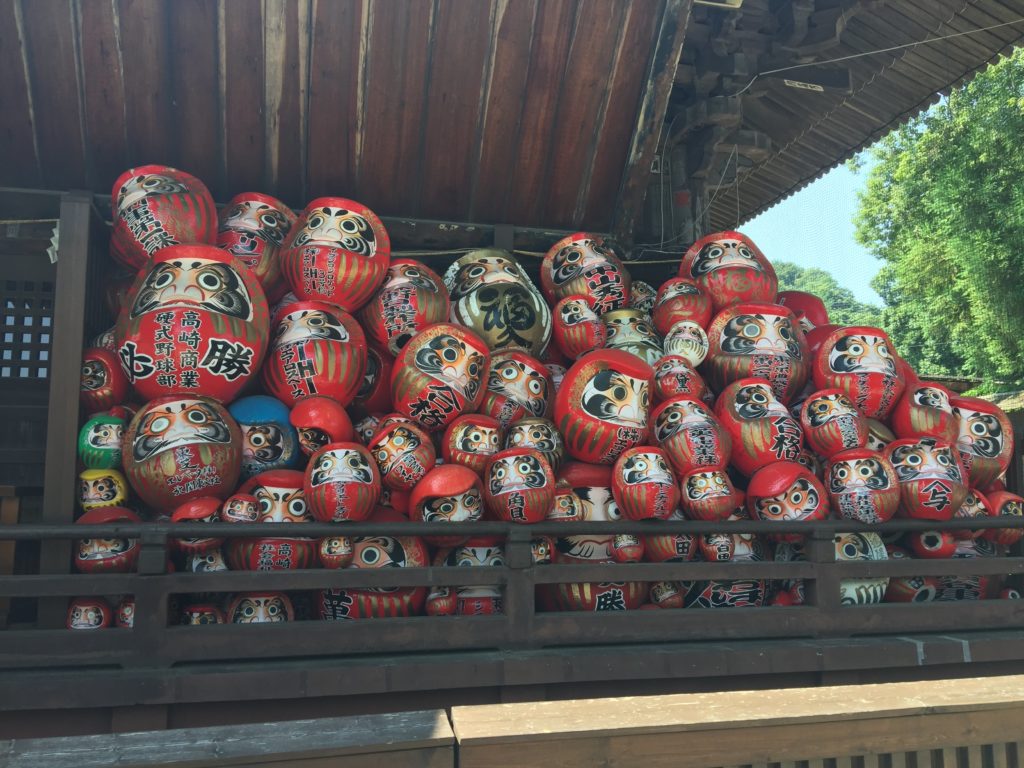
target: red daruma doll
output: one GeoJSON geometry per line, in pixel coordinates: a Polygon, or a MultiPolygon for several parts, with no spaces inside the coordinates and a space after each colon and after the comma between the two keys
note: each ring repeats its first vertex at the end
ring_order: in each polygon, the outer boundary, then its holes
{"type": "Polygon", "coordinates": [[[751,479],[747,492],[747,506],[753,518],[769,522],[809,522],[826,519],[829,513],[828,497],[820,481],[804,466],[795,462],[784,461],[770,464],[758,470],[751,479]]]}
{"type": "Polygon", "coordinates": [[[460,415],[450,423],[443,436],[441,446],[442,457],[445,463],[462,465],[481,475],[489,458],[500,450],[503,442],[503,431],[499,422],[494,418],[477,413],[460,415]]]}
{"type": "Polygon", "coordinates": [[[720,395],[716,403],[716,415],[732,439],[731,463],[743,474],[750,476],[761,467],[776,461],[797,462],[801,452],[803,437],[800,425],[775,397],[768,382],[762,379],[749,378],[737,381],[729,385],[720,395]]]}
{"type": "Polygon", "coordinates": [[[573,295],[563,299],[555,306],[552,316],[553,331],[552,338],[558,349],[567,357],[574,360],[586,353],[605,346],[607,332],[604,324],[594,309],[595,300],[591,296],[573,295]]]}
{"type": "Polygon", "coordinates": [[[122,370],[141,397],[148,399],[169,394],[204,395],[228,404],[255,375],[266,351],[269,320],[266,298],[255,276],[231,255],[213,246],[193,244],[166,247],[150,261],[134,283],[118,319],[115,335],[122,370]]]}
{"type": "Polygon", "coordinates": [[[952,409],[949,390],[938,384],[908,379],[906,389],[891,414],[890,423],[896,435],[901,438],[920,437],[932,437],[945,442],[956,442],[959,432],[958,419],[952,409]]]}
{"type": "Polygon", "coordinates": [[[729,305],[744,302],[771,302],[775,299],[777,288],[777,277],[769,261],[751,240],[741,233],[733,231],[725,231],[708,235],[694,243],[683,256],[678,276],[695,280],[700,288],[711,297],[713,305],[713,312],[717,312],[729,305]]]}
{"type": "MultiPolygon", "coordinates": [[[[302,528],[287,524],[279,537],[242,537],[229,539],[226,548],[227,560],[232,570],[290,570],[307,568],[315,561],[318,542],[314,539],[291,537],[302,528]]],[[[250,495],[257,500],[257,522],[299,524],[313,521],[303,489],[303,473],[295,470],[270,470],[250,478],[240,489],[240,494],[250,495]]]]}
{"type": "Polygon", "coordinates": [[[331,443],[311,456],[305,472],[304,488],[312,515],[320,522],[358,521],[365,520],[372,512],[381,494],[381,480],[377,465],[365,447],[355,443],[331,443]]]}
{"type": "Polygon", "coordinates": [[[333,304],[350,313],[354,312],[367,302],[382,283],[390,263],[391,248],[388,234],[377,216],[362,204],[343,198],[324,197],[312,201],[303,212],[282,245],[280,259],[282,272],[291,289],[300,300],[324,301],[333,304]]]}
{"type": "Polygon", "coordinates": [[[691,321],[705,329],[711,318],[711,299],[700,288],[694,280],[677,276],[666,281],[658,291],[652,314],[652,321],[659,334],[665,336],[673,326],[682,321],[691,321]]]}
{"type": "Polygon", "coordinates": [[[857,410],[848,396],[838,388],[816,391],[805,400],[800,413],[800,421],[806,440],[814,451],[827,459],[840,451],[866,446],[868,437],[868,428],[867,419],[857,410]]]}
{"type": "Polygon", "coordinates": [[[528,448],[514,448],[499,452],[489,459],[485,472],[484,499],[490,513],[498,519],[515,523],[534,523],[543,521],[553,506],[555,493],[555,482],[553,473],[547,461],[537,450],[528,448]]]}
{"type": "Polygon", "coordinates": [[[671,516],[679,502],[680,494],[676,479],[671,470],[664,452],[660,449],[647,446],[640,446],[626,450],[615,463],[612,473],[612,492],[618,507],[627,518],[632,520],[657,519],[664,520],[671,516]]]}
{"type": "Polygon", "coordinates": [[[900,488],[895,470],[885,457],[867,448],[860,447],[842,451],[830,457],[826,469],[826,479],[831,507],[839,518],[871,524],[889,521],[895,514],[900,503],[900,488]]]}
{"type": "Polygon", "coordinates": [[[422,329],[433,324],[446,321],[449,315],[449,298],[447,289],[440,276],[424,264],[409,258],[392,261],[383,284],[368,303],[359,311],[358,316],[369,340],[392,355],[397,355],[408,341],[422,329]]]}
{"type": "Polygon", "coordinates": [[[729,463],[732,447],[732,438],[703,403],[692,396],[680,395],[662,403],[651,415],[653,440],[663,449],[677,472],[685,474],[699,468],[723,468],[729,463]]]}
{"type": "Polygon", "coordinates": [[[901,488],[902,510],[908,517],[935,520],[950,520],[961,507],[968,492],[966,481],[967,475],[957,453],[951,444],[928,437],[896,440],[887,446],[884,454],[891,462],[896,472],[901,488]]]}
{"type": "Polygon", "coordinates": [[[271,196],[248,191],[235,196],[221,211],[215,244],[238,258],[257,278],[269,301],[276,301],[286,292],[287,287],[280,273],[279,249],[297,217],[284,203],[271,196]]]}
{"type": "Polygon", "coordinates": [[[990,402],[975,397],[957,397],[950,401],[959,426],[956,448],[968,472],[971,486],[986,488],[1008,468],[1014,450],[1014,439],[1012,425],[1002,409],[990,402]]]}
{"type": "Polygon", "coordinates": [[[654,402],[664,401],[678,395],[691,395],[698,399],[703,399],[708,389],[703,379],[694,369],[690,363],[685,357],[678,355],[665,355],[655,367],[654,396],[654,402]]]}
{"type": "Polygon", "coordinates": [[[125,171],[115,182],[112,191],[113,226],[111,237],[111,254],[114,259],[132,271],[138,270],[161,249],[185,243],[214,243],[217,229],[217,214],[214,202],[208,190],[200,180],[189,174],[167,166],[147,165],[125,171]]]}
{"type": "Polygon", "coordinates": [[[555,303],[564,298],[576,295],[588,296],[593,300],[592,309],[599,315],[627,307],[631,298],[631,277],[609,244],[601,236],[585,232],[577,232],[556,242],[546,254],[541,265],[541,287],[549,303],[555,303]]]}
{"type": "Polygon", "coordinates": [[[905,382],[899,370],[889,337],[880,329],[868,327],[846,327],[834,330],[821,344],[814,362],[814,383],[820,389],[837,388],[845,392],[865,417],[885,420],[903,392],[905,382]]]}

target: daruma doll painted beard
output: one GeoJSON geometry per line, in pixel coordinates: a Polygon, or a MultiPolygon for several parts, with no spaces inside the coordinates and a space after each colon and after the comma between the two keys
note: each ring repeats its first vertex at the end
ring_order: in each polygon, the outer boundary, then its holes
{"type": "MultiPolygon", "coordinates": [[[[433,468],[417,485],[410,497],[410,520],[430,523],[470,523],[478,521],[484,513],[484,504],[480,477],[469,468],[458,465],[444,465],[433,468]]],[[[433,546],[444,547],[458,546],[466,542],[468,536],[425,536],[425,541],[433,546]]]]}
{"type": "Polygon", "coordinates": [[[239,259],[256,277],[270,301],[277,301],[286,291],[288,287],[281,276],[279,258],[280,247],[298,217],[284,203],[271,196],[248,191],[235,196],[220,213],[215,245],[239,259]]]}
{"type": "Polygon", "coordinates": [[[648,446],[640,446],[626,450],[613,466],[612,481],[613,496],[619,508],[628,519],[634,520],[655,519],[664,520],[671,516],[679,502],[680,495],[678,485],[664,452],[660,449],[648,446]]]}
{"type": "Polygon", "coordinates": [[[657,407],[651,416],[653,442],[663,449],[675,470],[682,476],[696,469],[723,469],[729,463],[732,447],[731,437],[703,403],[692,396],[680,395],[669,400],[657,407]]]}
{"type": "MultiPolygon", "coordinates": [[[[81,573],[124,573],[134,571],[141,549],[138,539],[120,538],[88,538],[75,541],[74,566],[81,573]]],[[[131,510],[121,507],[108,507],[89,510],[77,520],[76,524],[90,524],[141,523],[140,518],[131,510]]]]}
{"type": "Polygon", "coordinates": [[[548,371],[541,362],[520,351],[505,350],[494,354],[491,361],[487,386],[480,408],[480,412],[496,418],[504,429],[525,417],[545,417],[550,415],[553,399],[554,388],[548,371]]]}
{"type": "Polygon", "coordinates": [[[80,389],[80,402],[86,414],[91,415],[105,411],[122,404],[127,398],[129,393],[129,383],[115,353],[103,348],[90,348],[83,352],[80,389]]]}
{"type": "Polygon", "coordinates": [[[527,418],[518,420],[510,428],[505,438],[505,448],[531,448],[536,450],[547,459],[553,471],[557,472],[565,458],[565,449],[562,437],[553,423],[547,419],[541,418],[527,418]]]}
{"type": "Polygon", "coordinates": [[[704,367],[709,382],[716,391],[720,391],[737,379],[754,377],[768,380],[777,399],[786,404],[802,390],[810,374],[809,350],[803,335],[790,310],[779,305],[744,303],[731,306],[721,311],[712,322],[708,330],[710,348],[704,367]]]}
{"type": "Polygon", "coordinates": [[[568,296],[583,295],[591,297],[594,302],[592,307],[598,315],[628,307],[631,296],[631,277],[610,245],[600,236],[585,232],[577,232],[558,241],[549,249],[541,264],[541,287],[549,302],[553,304],[568,296]]]}
{"type": "Polygon", "coordinates": [[[392,423],[378,431],[367,447],[377,465],[384,485],[393,490],[410,491],[436,464],[436,449],[428,434],[413,424],[392,423]]]}
{"type": "Polygon", "coordinates": [[[550,465],[540,452],[529,448],[515,448],[498,452],[488,460],[484,475],[484,500],[491,515],[496,519],[516,523],[534,523],[544,521],[553,506],[555,493],[555,480],[550,465]]]}
{"type": "Polygon", "coordinates": [[[953,412],[958,417],[959,429],[956,446],[970,477],[970,485],[984,488],[994,481],[1008,468],[1014,449],[1014,437],[1011,423],[1001,408],[980,398],[958,397],[951,400],[953,412]]]}
{"type": "Polygon", "coordinates": [[[553,328],[552,337],[558,350],[568,358],[574,361],[587,352],[605,347],[607,332],[604,324],[593,308],[595,302],[591,296],[573,295],[560,300],[554,309],[552,320],[553,328]]]}
{"type": "Polygon", "coordinates": [[[681,491],[680,504],[687,519],[715,522],[728,519],[743,502],[743,493],[735,488],[724,469],[701,468],[683,475],[681,482],[681,491]]]}
{"type": "Polygon", "coordinates": [[[449,323],[440,323],[429,327],[418,334],[404,346],[393,367],[391,385],[392,399],[397,412],[406,416],[430,432],[442,431],[461,413],[477,411],[484,395],[484,384],[488,379],[490,356],[488,348],[481,338],[467,329],[449,323]]]}
{"type": "Polygon", "coordinates": [[[730,305],[743,302],[774,302],[777,290],[777,277],[769,261],[751,240],[741,233],[733,231],[725,231],[708,235],[694,243],[683,256],[678,276],[695,280],[702,290],[710,296],[715,313],[730,305]]]}
{"type": "Polygon", "coordinates": [[[300,400],[292,409],[289,415],[290,424],[296,429],[300,446],[303,454],[308,457],[329,443],[336,442],[351,442],[354,437],[354,429],[350,418],[344,408],[331,398],[320,396],[312,396],[300,400]]]}
{"type": "Polygon", "coordinates": [[[643,281],[632,281],[630,295],[630,306],[634,309],[650,315],[653,310],[657,292],[652,285],[643,281]]]}
{"type": "Polygon", "coordinates": [[[232,494],[237,484],[241,467],[241,433],[235,421],[221,404],[211,398],[168,396],[151,401],[134,415],[125,437],[123,456],[125,472],[136,494],[148,505],[159,511],[170,511],[185,501],[204,496],[213,496],[223,499],[232,494]]]}
{"type": "Polygon", "coordinates": [[[679,395],[690,395],[697,399],[703,399],[707,391],[707,387],[702,377],[694,369],[685,357],[674,355],[667,355],[661,359],[655,367],[654,391],[655,401],[663,401],[679,395]]]}
{"type": "Polygon", "coordinates": [[[900,503],[900,485],[894,468],[885,456],[866,448],[860,447],[839,452],[830,458],[825,471],[827,487],[832,509],[839,518],[866,523],[878,523],[888,521],[895,515],[900,503]]]}
{"type": "Polygon", "coordinates": [[[683,321],[691,321],[704,328],[711,320],[711,298],[702,291],[695,280],[683,277],[676,277],[664,282],[658,292],[652,314],[652,320],[657,332],[664,336],[677,323],[683,321]]]}
{"type": "Polygon", "coordinates": [[[813,374],[815,384],[819,389],[838,388],[845,392],[866,417],[885,421],[905,388],[905,382],[899,370],[889,337],[880,329],[868,327],[844,327],[835,330],[822,342],[814,361],[813,374]]]}
{"type": "MultiPolygon", "coordinates": [[[[271,470],[255,476],[241,486],[240,493],[254,497],[257,503],[257,523],[301,523],[314,521],[303,488],[303,473],[295,470],[271,470]]],[[[289,537],[283,531],[281,537],[253,537],[229,539],[226,546],[226,556],[231,570],[287,570],[308,568],[316,559],[317,543],[315,539],[289,537]]],[[[290,533],[297,532],[294,526],[288,525],[283,528],[290,533]]]]}
{"type": "Polygon", "coordinates": [[[115,182],[112,191],[113,226],[111,238],[111,254],[114,259],[134,272],[140,268],[161,249],[184,243],[214,243],[217,230],[217,213],[213,199],[205,185],[194,176],[167,166],[147,165],[125,171],[115,182]]]}
{"type": "Polygon", "coordinates": [[[369,341],[392,355],[397,355],[405,344],[419,331],[432,324],[447,321],[449,314],[449,298],[447,289],[440,277],[426,265],[411,259],[399,259],[391,263],[383,284],[358,314],[369,341]]]}
{"type": "Polygon", "coordinates": [[[309,203],[285,239],[280,254],[281,271],[290,288],[300,300],[324,301],[335,305],[350,313],[355,312],[371,298],[383,281],[390,263],[391,249],[389,237],[378,217],[364,205],[344,198],[323,197],[309,203]]]}
{"type": "Polygon", "coordinates": [[[268,391],[287,405],[294,406],[302,398],[314,395],[330,397],[345,407],[351,402],[362,383],[367,363],[366,343],[363,331],[352,316],[330,304],[308,301],[289,304],[280,308],[274,317],[274,334],[262,373],[262,382],[268,391]]]}
{"type": "Polygon", "coordinates": [[[243,443],[242,476],[246,479],[267,470],[293,468],[298,462],[300,453],[298,436],[289,419],[289,410],[281,401],[263,394],[240,398],[227,409],[238,424],[242,433],[243,443]]]}
{"type": "Polygon", "coordinates": [[[891,414],[890,423],[898,438],[930,437],[947,442],[956,443],[959,433],[958,417],[954,414],[950,400],[950,392],[943,385],[915,380],[908,380],[903,395],[896,404],[891,414]]]}
{"type": "Polygon", "coordinates": [[[257,373],[266,349],[269,324],[267,302],[256,277],[231,255],[213,246],[192,244],[168,247],[155,256],[139,274],[119,315],[115,336],[122,369],[138,394],[146,400],[169,394],[205,395],[227,404],[257,373]]]}
{"type": "MultiPolygon", "coordinates": [[[[819,480],[804,466],[795,462],[782,461],[770,464],[758,470],[751,479],[747,492],[746,502],[752,518],[769,522],[811,522],[826,519],[829,513],[829,501],[825,489],[819,480]]],[[[784,534],[788,539],[793,534],[784,534]]]]}
{"type": "Polygon", "coordinates": [[[843,450],[863,447],[867,444],[868,434],[867,419],[857,410],[848,396],[839,389],[828,389],[815,392],[805,400],[800,413],[800,421],[806,441],[815,451],[826,459],[843,450]]]}
{"type": "Polygon", "coordinates": [[[776,461],[797,461],[802,450],[803,434],[800,425],[774,396],[768,382],[762,379],[742,379],[729,385],[720,395],[716,403],[715,414],[732,439],[731,464],[748,477],[763,466],[776,461]]]}
{"type": "Polygon", "coordinates": [[[611,464],[628,448],[644,443],[647,437],[653,369],[634,355],[623,351],[606,349],[589,353],[575,363],[565,377],[555,399],[555,422],[564,436],[567,452],[577,460],[598,464],[611,464]]]}
{"type": "Polygon", "coordinates": [[[381,493],[381,479],[377,465],[366,448],[356,443],[331,443],[311,456],[305,472],[304,485],[305,493],[312,515],[320,522],[358,521],[365,520],[372,513],[381,493]]]}
{"type": "Polygon", "coordinates": [[[958,454],[951,444],[928,437],[895,440],[886,447],[884,455],[893,465],[901,487],[902,512],[906,517],[937,520],[951,520],[963,504],[968,491],[967,476],[958,454]]]}
{"type": "Polygon", "coordinates": [[[665,354],[662,341],[655,332],[646,315],[638,310],[624,309],[605,313],[602,317],[607,333],[605,346],[610,349],[618,349],[634,354],[652,366],[665,354]]]}
{"type": "Polygon", "coordinates": [[[501,449],[503,440],[503,430],[496,419],[480,414],[465,414],[454,419],[445,431],[441,446],[442,456],[445,463],[462,465],[474,471],[479,475],[483,473],[487,460],[501,449]]]}

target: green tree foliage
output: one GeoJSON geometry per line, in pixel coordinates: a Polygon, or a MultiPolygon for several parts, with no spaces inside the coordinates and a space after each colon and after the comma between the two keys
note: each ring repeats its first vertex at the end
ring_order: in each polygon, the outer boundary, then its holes
{"type": "Polygon", "coordinates": [[[885,137],[872,152],[877,162],[861,195],[856,238],[884,262],[872,284],[886,303],[881,324],[891,335],[899,353],[921,373],[973,376],[1004,386],[1024,379],[1024,312],[1020,306],[1024,288],[1024,50],[1018,49],[912,122],[885,137]]]}
{"type": "Polygon", "coordinates": [[[837,325],[860,325],[877,326],[881,318],[881,308],[858,301],[850,290],[841,286],[831,274],[821,269],[813,268],[803,268],[791,263],[774,261],[773,265],[779,281],[779,290],[796,290],[808,292],[821,298],[829,313],[830,320],[837,325]]]}

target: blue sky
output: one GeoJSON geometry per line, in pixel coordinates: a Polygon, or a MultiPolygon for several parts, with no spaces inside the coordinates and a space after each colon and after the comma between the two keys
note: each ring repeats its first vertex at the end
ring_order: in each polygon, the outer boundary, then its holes
{"type": "Polygon", "coordinates": [[[879,269],[881,263],[855,241],[853,220],[858,204],[857,193],[864,188],[870,164],[866,164],[857,174],[842,164],[794,195],[742,226],[740,230],[754,241],[771,261],[787,261],[803,267],[817,267],[831,273],[840,284],[850,289],[859,300],[882,306],[882,301],[869,284],[879,269]]]}

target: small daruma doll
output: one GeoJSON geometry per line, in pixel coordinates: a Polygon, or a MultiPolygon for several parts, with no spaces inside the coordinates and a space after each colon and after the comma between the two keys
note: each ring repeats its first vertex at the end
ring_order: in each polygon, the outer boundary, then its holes
{"type": "Polygon", "coordinates": [[[742,303],[725,308],[716,316],[708,330],[710,348],[705,367],[710,385],[720,392],[728,384],[741,378],[756,377],[768,380],[777,399],[786,404],[802,390],[810,374],[809,348],[791,311],[787,308],[775,304],[742,303]]]}
{"type": "Polygon", "coordinates": [[[958,454],[951,444],[928,437],[895,440],[886,447],[884,455],[893,464],[901,487],[902,511],[908,517],[935,520],[951,520],[963,504],[968,491],[967,476],[958,454]]]}
{"type": "Polygon", "coordinates": [[[131,486],[142,500],[156,510],[169,511],[185,501],[203,496],[227,497],[235,490],[241,470],[242,437],[239,428],[225,408],[212,398],[166,396],[152,401],[138,411],[130,423],[124,444],[124,468],[131,486]]]}
{"type": "Polygon", "coordinates": [[[289,419],[289,409],[280,401],[269,396],[256,395],[239,399],[228,407],[228,411],[236,421],[242,433],[242,478],[246,479],[267,470],[292,468],[297,465],[299,458],[298,436],[289,419]]]}
{"type": "Polygon", "coordinates": [[[449,300],[448,291],[440,276],[424,264],[411,259],[400,259],[392,261],[383,284],[366,305],[359,311],[358,316],[370,342],[392,355],[397,355],[408,341],[422,329],[433,324],[446,321],[449,315],[449,300]]]}
{"type": "Polygon", "coordinates": [[[390,263],[391,249],[389,237],[379,218],[362,204],[344,198],[322,197],[309,203],[285,239],[279,257],[282,274],[293,292],[300,300],[328,302],[350,314],[367,303],[382,283],[390,263]]]}
{"type": "Polygon", "coordinates": [[[121,472],[113,469],[87,469],[79,473],[79,503],[82,509],[86,511],[106,507],[116,507],[124,503],[128,497],[128,484],[121,472]]]}
{"type": "Polygon", "coordinates": [[[889,521],[895,514],[900,503],[900,487],[895,470],[884,456],[867,448],[859,447],[839,452],[830,457],[825,472],[831,508],[839,518],[872,524],[889,521]]]}
{"type": "Polygon", "coordinates": [[[480,409],[482,413],[496,418],[505,429],[523,417],[545,417],[550,415],[554,389],[549,373],[541,362],[521,351],[505,350],[494,354],[491,361],[487,387],[480,409]]]}
{"type": "MultiPolygon", "coordinates": [[[[410,520],[428,523],[470,523],[478,521],[483,516],[484,506],[480,477],[469,468],[458,465],[443,465],[433,468],[417,485],[410,496],[410,520]]],[[[435,546],[448,547],[462,545],[469,536],[425,537],[426,542],[435,546]]]]}
{"type": "Polygon", "coordinates": [[[751,240],[741,233],[733,231],[726,231],[707,235],[696,242],[685,252],[680,265],[679,276],[695,280],[702,290],[710,296],[715,313],[727,306],[743,302],[771,302],[775,299],[777,288],[777,277],[769,261],[751,240]]]}
{"type": "Polygon", "coordinates": [[[618,506],[626,518],[633,520],[655,519],[664,520],[671,516],[679,502],[680,494],[676,479],[670,467],[664,451],[658,448],[647,446],[639,446],[626,450],[613,465],[612,480],[613,495],[618,506]]]}
{"type": "Polygon", "coordinates": [[[115,354],[107,349],[91,348],[83,352],[81,372],[80,401],[85,413],[89,415],[108,410],[123,403],[127,399],[129,391],[129,383],[115,354]]]}
{"type": "Polygon", "coordinates": [[[747,507],[753,518],[769,522],[811,522],[826,519],[829,515],[828,497],[820,481],[804,466],[795,462],[783,461],[770,464],[758,470],[751,479],[747,492],[747,507]]]}
{"type": "Polygon", "coordinates": [[[488,459],[502,448],[503,431],[497,419],[481,414],[472,413],[459,416],[452,421],[446,429],[441,442],[441,451],[444,462],[466,466],[478,474],[482,474],[488,459]]]}
{"type": "Polygon", "coordinates": [[[653,441],[662,448],[678,473],[685,474],[699,468],[723,468],[729,463],[733,440],[704,403],[689,395],[679,395],[659,405],[651,415],[653,441]]]}
{"type": "MultiPolygon", "coordinates": [[[[213,497],[202,497],[184,503],[174,510],[171,516],[172,523],[215,523],[220,521],[221,500],[213,497]]],[[[197,538],[184,538],[172,539],[173,546],[179,551],[187,555],[202,554],[210,551],[219,548],[224,541],[223,537],[207,537],[197,538]]]]}
{"type": "Polygon", "coordinates": [[[122,369],[139,395],[147,399],[169,394],[200,394],[229,403],[257,373],[267,347],[269,316],[266,298],[255,276],[231,255],[213,246],[190,244],[164,248],[138,275],[118,319],[115,335],[122,369]]]}
{"type": "Polygon", "coordinates": [[[702,377],[696,371],[685,357],[677,355],[665,355],[655,367],[654,392],[655,402],[667,400],[677,395],[690,395],[698,399],[703,399],[707,391],[707,387],[702,377]]]}
{"type": "Polygon", "coordinates": [[[113,612],[108,602],[101,597],[77,597],[70,600],[66,621],[66,628],[73,630],[85,630],[102,629],[110,627],[113,619],[113,612]]]}
{"type": "Polygon", "coordinates": [[[664,282],[658,292],[652,314],[652,319],[657,332],[665,336],[676,323],[683,321],[690,321],[706,328],[711,318],[711,298],[700,289],[695,280],[683,277],[675,277],[664,282]]]}
{"type": "MultiPolygon", "coordinates": [[[[1004,517],[1019,518],[1024,516],[1024,499],[1015,494],[1004,491],[997,491],[988,495],[988,500],[992,517],[1004,517]]],[[[1007,546],[1011,546],[1019,542],[1024,534],[1024,529],[1018,528],[993,528],[985,531],[982,537],[996,544],[1007,546]]]]}
{"type": "Polygon", "coordinates": [[[568,453],[576,459],[590,463],[611,464],[628,448],[644,443],[647,437],[653,369],[634,355],[618,350],[605,349],[589,353],[575,363],[567,373],[556,395],[554,414],[556,423],[563,435],[568,453]]]}
{"type": "Polygon", "coordinates": [[[311,512],[318,522],[361,521],[369,517],[379,499],[381,491],[381,479],[376,463],[365,447],[356,443],[331,443],[311,456],[305,472],[304,488],[311,512]]]}
{"type": "Polygon", "coordinates": [[[631,297],[631,277],[614,251],[612,245],[599,235],[585,232],[577,232],[556,242],[545,255],[541,267],[541,285],[547,300],[553,304],[568,296],[583,295],[591,297],[594,301],[592,307],[598,315],[628,307],[631,297]]]}
{"type": "Polygon", "coordinates": [[[297,430],[299,444],[303,454],[308,457],[329,443],[336,442],[351,442],[355,436],[352,422],[344,407],[331,398],[323,396],[311,396],[302,399],[293,407],[289,415],[290,424],[297,430]]]}
{"type": "Polygon", "coordinates": [[[959,428],[956,446],[969,475],[972,486],[985,488],[1008,468],[1014,450],[1014,439],[1012,425],[1003,410],[994,404],[980,398],[968,397],[958,397],[951,400],[954,415],[958,418],[959,428]]]}
{"type": "Polygon", "coordinates": [[[265,592],[263,593],[243,593],[234,597],[227,609],[227,621],[231,623],[277,623],[293,621],[295,617],[293,605],[290,599],[284,592],[265,592]]]}
{"type": "Polygon", "coordinates": [[[213,199],[205,185],[192,175],[167,166],[147,165],[130,169],[121,174],[114,183],[111,197],[113,221],[111,237],[111,254],[114,259],[132,271],[139,269],[162,248],[184,243],[214,243],[217,229],[217,213],[213,199]]]}
{"type": "Polygon", "coordinates": [[[694,470],[682,476],[680,504],[686,519],[715,522],[728,519],[743,502],[743,492],[737,490],[723,468],[705,468],[694,470]]]}
{"type": "Polygon", "coordinates": [[[922,437],[931,437],[945,442],[956,443],[959,433],[959,421],[952,408],[949,390],[939,384],[908,379],[906,389],[891,413],[890,423],[897,437],[901,438],[922,437]]]}
{"type": "Polygon", "coordinates": [[[815,358],[813,374],[815,386],[820,389],[837,388],[845,392],[865,417],[886,420],[906,386],[889,338],[880,328],[858,327],[837,328],[823,340],[815,358]]]}
{"type": "Polygon", "coordinates": [[[221,211],[217,228],[216,245],[239,259],[256,277],[270,301],[276,301],[286,292],[287,287],[281,275],[279,259],[280,248],[297,217],[283,202],[271,196],[253,192],[246,192],[234,196],[221,211]]]}
{"type": "Polygon", "coordinates": [[[607,336],[605,325],[593,308],[595,301],[592,297],[583,295],[573,295],[563,299],[555,306],[552,319],[553,327],[552,337],[557,348],[569,359],[575,360],[587,352],[604,347],[607,336]]]}
{"type": "Polygon", "coordinates": [[[716,415],[732,439],[731,463],[744,475],[750,476],[761,467],[776,461],[797,462],[802,449],[803,437],[801,426],[774,396],[770,384],[764,379],[749,378],[733,382],[721,393],[716,403],[716,415]]]}
{"type": "Polygon", "coordinates": [[[436,450],[430,436],[420,428],[410,423],[391,423],[380,428],[367,447],[377,465],[383,484],[392,490],[407,491],[412,490],[436,464],[436,450]]]}
{"type": "Polygon", "coordinates": [[[365,337],[361,328],[352,316],[336,307],[322,302],[297,302],[280,307],[274,317],[274,332],[267,358],[262,370],[262,379],[265,389],[289,406],[294,406],[302,398],[314,395],[328,396],[344,407],[352,401],[363,381],[367,360],[365,337]]]}
{"type": "Polygon", "coordinates": [[[124,418],[108,414],[98,414],[87,421],[79,432],[78,445],[79,456],[84,466],[90,469],[113,469],[122,467],[122,444],[126,422],[124,418]]]}
{"type": "Polygon", "coordinates": [[[394,365],[391,384],[392,399],[397,412],[411,419],[429,432],[443,431],[460,413],[476,411],[481,404],[488,375],[490,356],[488,348],[480,337],[465,328],[447,323],[440,323],[429,327],[418,334],[404,346],[394,365]]]}
{"type": "Polygon", "coordinates": [[[565,448],[561,435],[553,423],[547,419],[541,418],[525,418],[517,421],[509,429],[505,438],[505,448],[531,448],[540,452],[548,461],[553,471],[557,472],[565,458],[565,448]]]}
{"type": "Polygon", "coordinates": [[[828,389],[815,392],[805,400],[800,412],[800,420],[806,441],[815,452],[826,458],[844,450],[863,447],[867,444],[868,434],[867,420],[856,408],[851,400],[843,391],[836,389],[828,389]]]}
{"type": "MultiPolygon", "coordinates": [[[[108,538],[95,538],[91,537],[78,540],[75,547],[74,564],[77,570],[84,573],[125,573],[134,571],[141,548],[138,540],[120,537],[108,538]]],[[[141,523],[140,518],[130,510],[122,507],[109,507],[89,510],[77,520],[76,524],[92,524],[141,523]]]]}
{"type": "Polygon", "coordinates": [[[533,523],[543,521],[553,505],[555,492],[555,480],[550,465],[540,452],[529,448],[515,448],[499,452],[490,458],[485,469],[484,499],[490,513],[497,519],[517,523],[533,523]]]}

